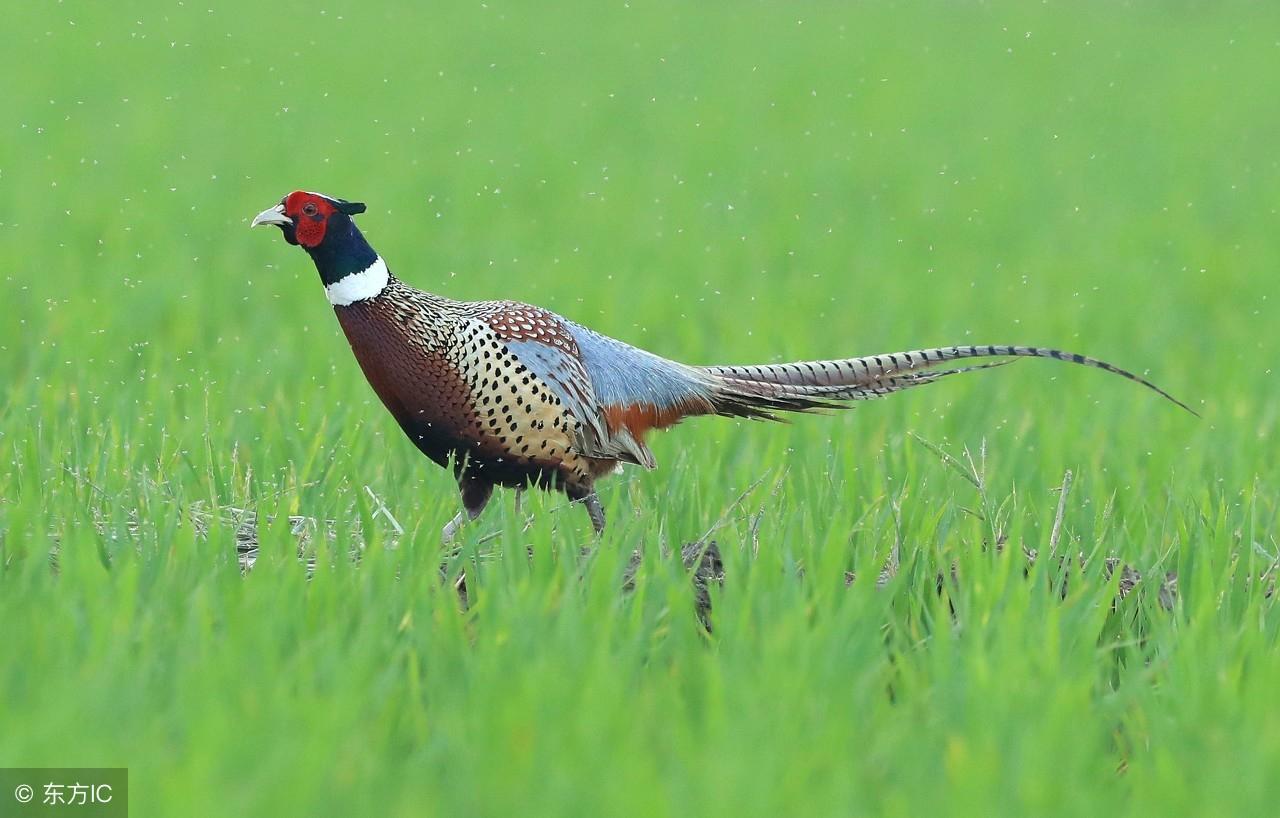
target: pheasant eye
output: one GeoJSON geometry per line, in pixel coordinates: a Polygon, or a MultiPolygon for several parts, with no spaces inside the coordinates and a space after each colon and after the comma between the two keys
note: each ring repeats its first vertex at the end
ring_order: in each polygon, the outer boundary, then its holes
{"type": "Polygon", "coordinates": [[[317,214],[318,210],[317,206],[311,202],[307,202],[302,209],[303,213],[308,216],[314,216],[317,214]]]}

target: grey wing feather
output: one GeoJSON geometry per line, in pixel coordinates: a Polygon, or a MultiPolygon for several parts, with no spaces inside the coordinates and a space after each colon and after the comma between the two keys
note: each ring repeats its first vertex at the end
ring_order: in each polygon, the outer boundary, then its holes
{"type": "Polygon", "coordinates": [[[601,334],[572,322],[565,323],[580,348],[584,365],[602,404],[608,406],[628,406],[649,405],[659,408],[667,408],[677,405],[702,408],[710,412],[716,382],[700,369],[669,360],[601,334]]]}

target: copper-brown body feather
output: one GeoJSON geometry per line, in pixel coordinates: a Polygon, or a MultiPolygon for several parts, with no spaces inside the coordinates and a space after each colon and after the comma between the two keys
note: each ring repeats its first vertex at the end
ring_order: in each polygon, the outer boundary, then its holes
{"type": "MultiPolygon", "coordinates": [[[[519,306],[510,302],[458,302],[430,296],[393,279],[379,297],[334,308],[356,358],[376,393],[407,435],[422,452],[442,466],[452,461],[460,479],[483,479],[498,485],[520,487],[531,482],[541,487],[561,489],[577,499],[589,492],[594,478],[613,469],[617,461],[588,458],[574,449],[574,431],[578,424],[549,385],[537,378],[506,346],[511,339],[536,335],[550,344],[557,338],[553,326],[536,327],[520,320],[519,306]]],[[[576,349],[566,344],[566,352],[576,355],[576,349]]]]}

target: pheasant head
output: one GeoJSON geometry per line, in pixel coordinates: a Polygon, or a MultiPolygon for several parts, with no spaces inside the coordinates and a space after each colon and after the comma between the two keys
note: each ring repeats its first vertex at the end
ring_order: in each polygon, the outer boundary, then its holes
{"type": "Polygon", "coordinates": [[[259,213],[252,221],[251,226],[272,225],[279,227],[286,242],[302,247],[313,260],[332,303],[344,305],[370,297],[380,291],[387,281],[386,267],[356,226],[352,217],[365,211],[366,205],[299,189],[285,196],[280,203],[259,213]]]}

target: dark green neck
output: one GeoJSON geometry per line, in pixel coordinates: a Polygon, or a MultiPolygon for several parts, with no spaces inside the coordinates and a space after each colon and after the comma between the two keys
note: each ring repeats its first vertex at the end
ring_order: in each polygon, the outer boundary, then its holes
{"type": "Polygon", "coordinates": [[[315,264],[324,285],[330,285],[353,273],[367,269],[377,259],[377,255],[349,217],[342,214],[334,214],[328,222],[324,239],[317,247],[305,248],[315,264]]]}

